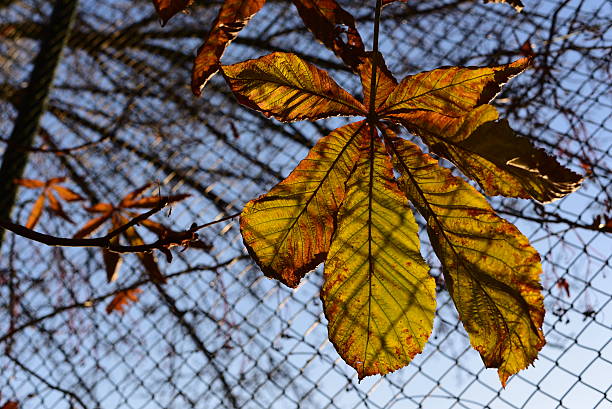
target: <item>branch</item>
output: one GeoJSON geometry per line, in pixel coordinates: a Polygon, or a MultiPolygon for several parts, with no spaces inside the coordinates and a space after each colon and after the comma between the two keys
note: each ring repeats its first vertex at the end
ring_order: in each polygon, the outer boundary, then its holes
{"type": "Polygon", "coordinates": [[[75,393],[52,384],[43,377],[39,375],[20,362],[20,361],[13,357],[9,354],[6,354],[7,358],[13,362],[24,371],[30,375],[34,377],[41,382],[51,389],[55,390],[64,394],[70,397],[80,405],[83,409],[87,409],[87,407],[84,403],[75,393]]]}
{"type": "Polygon", "coordinates": [[[1,227],[25,238],[45,244],[49,246],[74,247],[100,247],[116,253],[138,253],[149,252],[156,249],[166,253],[169,247],[188,244],[189,242],[197,239],[197,231],[201,229],[233,218],[239,216],[239,213],[234,214],[214,221],[199,225],[194,224],[190,229],[167,236],[149,244],[135,245],[122,245],[111,241],[112,238],[122,233],[131,227],[145,220],[165,207],[167,203],[162,196],[159,204],[154,208],[134,218],[127,223],[112,231],[103,237],[93,238],[64,238],[41,233],[9,221],[0,220],[0,227],[1,227]]]}

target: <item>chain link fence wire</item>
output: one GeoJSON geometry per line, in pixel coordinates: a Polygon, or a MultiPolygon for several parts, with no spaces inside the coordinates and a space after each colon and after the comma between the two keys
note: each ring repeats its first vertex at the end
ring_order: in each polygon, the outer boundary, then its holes
{"type": "MultiPolygon", "coordinates": [[[[564,199],[544,206],[529,200],[491,198],[494,208],[526,234],[542,256],[546,314],[544,326],[547,342],[534,366],[512,377],[502,390],[495,369],[486,369],[459,322],[425,235],[422,251],[437,279],[438,304],[434,331],[425,349],[409,366],[384,377],[372,376],[358,383],[355,371],[344,363],[327,339],[326,322],[318,296],[323,277],[319,266],[294,291],[264,277],[244,251],[236,218],[202,229],[200,236],[207,248],[175,251],[172,263],[155,253],[160,270],[169,278],[165,286],[151,282],[138,255],[124,255],[118,281],[108,284],[101,249],[48,247],[7,232],[3,235],[0,262],[0,409],[15,401],[22,408],[470,408],[612,408],[612,341],[611,227],[612,103],[611,98],[612,4],[606,0],[525,0],[525,10],[519,14],[506,5],[463,0],[394,3],[384,9],[380,48],[397,78],[443,65],[502,64],[519,57],[527,41],[536,52],[534,67],[512,81],[494,103],[517,131],[556,156],[561,163],[587,176],[582,189],[564,199]],[[104,311],[118,292],[137,288],[143,292],[120,313],[104,311]]],[[[14,201],[11,197],[15,177],[43,181],[66,176],[63,184],[86,198],[83,202],[61,203],[71,222],[54,215],[48,200],[35,230],[69,238],[95,215],[82,206],[116,202],[138,187],[153,183],[147,194],[188,194],[192,195],[151,218],[178,231],[232,214],[286,176],[318,139],[342,122],[338,119],[307,123],[280,124],[238,105],[220,76],[214,77],[199,100],[189,93],[190,70],[194,53],[212,23],[221,2],[197,2],[162,28],[149,0],[1,0],[0,5],[0,142],[3,159],[0,202],[4,217],[25,225],[42,189],[20,188],[14,201]]],[[[257,57],[275,50],[294,52],[325,69],[347,89],[359,93],[359,80],[310,35],[288,1],[269,1],[230,47],[224,59],[225,64],[257,57]]],[[[340,2],[356,16],[365,41],[370,44],[374,3],[340,2]]],[[[139,227],[143,239],[149,243],[158,237],[139,227]]]]}

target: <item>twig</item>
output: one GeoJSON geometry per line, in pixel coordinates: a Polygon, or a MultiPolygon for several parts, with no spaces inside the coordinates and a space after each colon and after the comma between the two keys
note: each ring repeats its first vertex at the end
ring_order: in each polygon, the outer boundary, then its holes
{"type": "Polygon", "coordinates": [[[31,375],[51,389],[55,390],[64,394],[70,397],[76,401],[83,409],[87,409],[87,407],[81,399],[74,393],[61,387],[52,384],[44,378],[33,371],[23,364],[18,360],[9,354],[5,355],[19,367],[24,371],[31,375]]]}
{"type": "Polygon", "coordinates": [[[168,203],[162,202],[163,206],[159,205],[149,211],[134,218],[124,225],[102,237],[94,238],[64,238],[50,235],[34,231],[23,226],[9,221],[0,220],[0,227],[1,227],[25,238],[45,244],[49,246],[74,247],[100,247],[118,253],[136,253],[149,252],[155,249],[164,250],[171,246],[182,245],[197,238],[197,231],[203,228],[237,217],[240,213],[234,214],[215,221],[209,222],[199,226],[195,224],[188,230],[159,239],[152,243],[139,245],[122,245],[111,241],[112,238],[161,210],[168,203]]]}

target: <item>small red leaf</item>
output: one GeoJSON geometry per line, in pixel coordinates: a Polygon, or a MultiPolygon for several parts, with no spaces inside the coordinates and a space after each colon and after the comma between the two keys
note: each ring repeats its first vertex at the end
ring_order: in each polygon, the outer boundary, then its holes
{"type": "Polygon", "coordinates": [[[130,302],[137,302],[139,298],[138,294],[144,292],[138,288],[134,289],[130,289],[118,292],[109,304],[107,305],[106,310],[107,314],[111,314],[113,311],[117,311],[121,313],[125,313],[125,307],[127,307],[130,302]]]}

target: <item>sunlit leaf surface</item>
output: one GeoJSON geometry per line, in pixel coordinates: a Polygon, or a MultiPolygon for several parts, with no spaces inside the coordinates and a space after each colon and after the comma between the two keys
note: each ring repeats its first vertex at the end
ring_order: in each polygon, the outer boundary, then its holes
{"type": "Polygon", "coordinates": [[[515,226],[496,215],[483,196],[463,180],[452,175],[450,170],[443,168],[432,158],[422,153],[416,145],[402,139],[392,139],[389,149],[395,154],[396,168],[401,173],[400,182],[407,196],[425,218],[431,243],[442,264],[447,287],[457,308],[461,320],[470,337],[472,346],[479,351],[486,366],[498,368],[499,377],[504,386],[508,377],[532,363],[545,342],[541,328],[544,315],[543,300],[539,278],[542,271],[537,252],[515,226]]]}
{"type": "Polygon", "coordinates": [[[327,319],[330,339],[346,362],[357,370],[359,378],[374,374],[385,374],[407,365],[416,354],[421,352],[431,332],[435,310],[435,284],[419,251],[418,227],[403,195],[399,190],[393,175],[392,164],[379,139],[371,137],[359,139],[360,156],[347,184],[347,194],[338,215],[338,226],[334,234],[328,259],[325,263],[325,280],[321,294],[327,319]]]}

